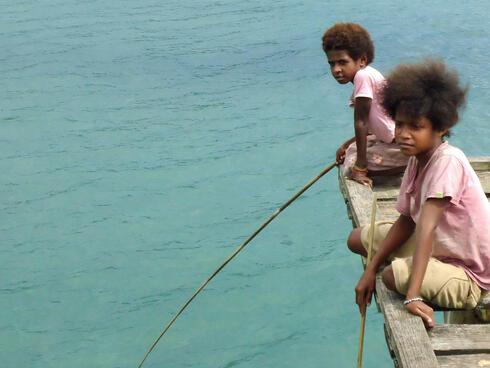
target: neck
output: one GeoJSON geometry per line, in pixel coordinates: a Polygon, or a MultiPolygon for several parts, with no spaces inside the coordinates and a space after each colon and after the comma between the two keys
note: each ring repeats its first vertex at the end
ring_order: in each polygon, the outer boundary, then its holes
{"type": "Polygon", "coordinates": [[[440,138],[434,145],[431,149],[423,153],[416,155],[417,160],[419,164],[419,169],[423,169],[433,154],[437,149],[443,142],[440,138]]]}

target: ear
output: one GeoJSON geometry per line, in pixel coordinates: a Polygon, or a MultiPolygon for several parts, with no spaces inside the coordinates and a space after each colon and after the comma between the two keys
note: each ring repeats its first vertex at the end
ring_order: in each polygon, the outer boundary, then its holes
{"type": "Polygon", "coordinates": [[[368,61],[367,54],[365,53],[363,53],[360,58],[360,66],[363,67],[367,66],[368,64],[367,59],[368,61]]]}
{"type": "Polygon", "coordinates": [[[438,131],[438,135],[442,138],[448,131],[450,129],[446,128],[445,129],[438,131]]]}

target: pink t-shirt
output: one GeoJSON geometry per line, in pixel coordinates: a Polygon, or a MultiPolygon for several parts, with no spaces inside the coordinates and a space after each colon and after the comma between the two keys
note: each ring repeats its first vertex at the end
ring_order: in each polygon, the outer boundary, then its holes
{"type": "Polygon", "coordinates": [[[432,256],[446,263],[450,263],[463,268],[469,276],[483,289],[490,290],[490,206],[477,176],[463,152],[444,141],[437,149],[421,172],[417,176],[418,168],[418,162],[415,157],[410,157],[402,182],[396,208],[399,213],[411,217],[417,224],[423,205],[427,198],[439,198],[450,197],[450,203],[443,214],[435,231],[435,238],[432,250],[432,256]]]}
{"type": "Polygon", "coordinates": [[[350,100],[350,106],[354,106],[355,100],[358,97],[366,97],[372,99],[368,125],[369,130],[380,140],[384,141],[386,143],[391,143],[394,138],[394,133],[395,125],[393,120],[385,114],[378,102],[377,92],[380,90],[385,82],[384,76],[377,70],[370,66],[366,66],[365,68],[359,70],[356,74],[353,81],[354,85],[354,90],[350,100]]]}

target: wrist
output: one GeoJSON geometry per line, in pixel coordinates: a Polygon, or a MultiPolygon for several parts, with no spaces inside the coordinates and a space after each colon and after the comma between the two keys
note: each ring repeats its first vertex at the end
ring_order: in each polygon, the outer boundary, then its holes
{"type": "Polygon", "coordinates": [[[353,168],[353,170],[357,171],[358,172],[367,173],[368,170],[367,167],[364,167],[358,166],[356,163],[353,168]]]}
{"type": "Polygon", "coordinates": [[[365,271],[369,272],[374,273],[376,274],[378,267],[377,263],[373,260],[372,259],[370,263],[366,265],[366,267],[365,271]]]}
{"type": "MultiPolygon", "coordinates": [[[[420,287],[417,291],[415,287],[411,288],[409,287],[405,296],[405,300],[406,299],[418,298],[421,297],[420,292],[420,287]]],[[[414,285],[409,285],[412,286],[414,285]]]]}
{"type": "Polygon", "coordinates": [[[422,301],[423,303],[423,299],[420,297],[415,297],[411,298],[406,298],[403,303],[406,306],[411,303],[417,301],[422,301]]]}
{"type": "Polygon", "coordinates": [[[358,171],[367,171],[367,161],[366,159],[361,157],[357,157],[355,163],[354,167],[357,168],[358,171]]]}

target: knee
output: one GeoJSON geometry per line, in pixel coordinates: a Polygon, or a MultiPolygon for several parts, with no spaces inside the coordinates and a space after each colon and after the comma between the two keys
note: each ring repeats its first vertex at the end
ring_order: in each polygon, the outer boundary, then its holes
{"type": "Polygon", "coordinates": [[[361,232],[362,228],[355,228],[350,234],[347,241],[347,245],[350,250],[355,253],[360,254],[364,254],[365,252],[361,239],[361,232]]]}
{"type": "Polygon", "coordinates": [[[393,291],[396,291],[396,287],[394,275],[393,270],[391,265],[388,265],[382,272],[382,279],[387,288],[393,291]]]}

